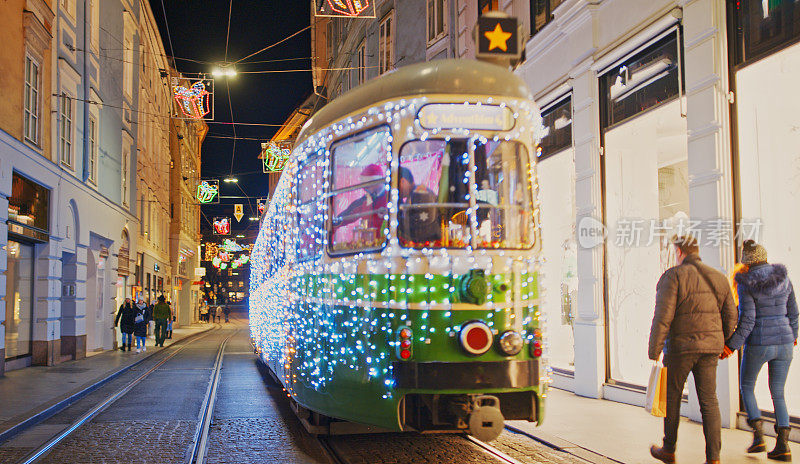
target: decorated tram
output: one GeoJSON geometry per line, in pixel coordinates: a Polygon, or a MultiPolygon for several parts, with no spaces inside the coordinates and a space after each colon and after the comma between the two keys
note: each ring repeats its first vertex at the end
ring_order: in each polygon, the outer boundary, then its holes
{"type": "Polygon", "coordinates": [[[541,259],[535,157],[540,115],[529,90],[521,79],[500,66],[469,60],[441,60],[405,67],[360,86],[325,106],[304,125],[266,211],[252,255],[249,330],[257,353],[311,425],[319,427],[339,422],[358,423],[395,431],[464,431],[486,440],[500,434],[505,418],[542,422],[549,372],[545,359],[538,272],[541,259]]]}

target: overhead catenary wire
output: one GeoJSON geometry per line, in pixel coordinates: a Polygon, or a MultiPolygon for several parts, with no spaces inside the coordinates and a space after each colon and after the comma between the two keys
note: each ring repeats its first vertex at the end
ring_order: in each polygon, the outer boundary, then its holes
{"type": "Polygon", "coordinates": [[[282,43],[287,41],[305,31],[311,29],[312,25],[306,27],[277,42],[267,46],[238,60],[232,63],[237,64],[253,56],[261,53],[282,43]]]}
{"type": "MultiPolygon", "coordinates": [[[[161,0],[162,10],[164,18],[165,23],[165,27],[167,31],[168,42],[170,47],[170,53],[173,57],[174,55],[174,51],[171,39],[170,29],[169,28],[165,5],[163,0],[161,0]]],[[[173,62],[173,65],[177,64],[173,62]]]]}

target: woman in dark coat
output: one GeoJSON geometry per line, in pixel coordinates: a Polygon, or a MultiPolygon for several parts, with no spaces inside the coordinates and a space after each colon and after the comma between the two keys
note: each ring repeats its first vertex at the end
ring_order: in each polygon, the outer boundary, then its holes
{"type": "Polygon", "coordinates": [[[119,309],[115,319],[115,326],[119,325],[122,335],[122,344],[120,350],[125,351],[127,346],[127,348],[130,352],[132,343],[132,334],[134,333],[135,323],[135,314],[133,305],[130,298],[126,298],[124,302],[119,309]]]}
{"type": "Polygon", "coordinates": [[[145,342],[146,340],[148,326],[150,318],[150,312],[146,303],[141,298],[134,308],[134,335],[136,338],[137,353],[139,353],[146,350],[145,342]]]}
{"type": "Polygon", "coordinates": [[[785,265],[767,263],[767,253],[764,247],[748,239],[743,245],[741,262],[748,267],[735,275],[739,304],[739,319],[737,329],[727,341],[721,358],[725,358],[744,345],[740,376],[740,389],[748,418],[747,422],[754,429],[754,440],[747,453],[764,452],[766,448],[763,438],[761,412],[756,401],[754,390],[758,375],[764,364],[768,364],[769,385],[775,412],[777,440],[775,449],[768,453],[768,458],[783,461],[791,461],[791,453],[788,444],[790,428],[788,412],[784,395],[784,390],[798,335],[798,308],[792,284],[785,265]]]}

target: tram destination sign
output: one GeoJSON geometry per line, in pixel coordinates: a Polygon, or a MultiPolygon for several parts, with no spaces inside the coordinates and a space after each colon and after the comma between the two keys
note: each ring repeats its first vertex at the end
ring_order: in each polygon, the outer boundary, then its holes
{"type": "Polygon", "coordinates": [[[460,128],[476,130],[495,130],[506,131],[513,128],[515,122],[511,111],[508,107],[495,105],[439,104],[429,104],[422,107],[417,115],[422,127],[426,129],[455,129],[460,128]]]}

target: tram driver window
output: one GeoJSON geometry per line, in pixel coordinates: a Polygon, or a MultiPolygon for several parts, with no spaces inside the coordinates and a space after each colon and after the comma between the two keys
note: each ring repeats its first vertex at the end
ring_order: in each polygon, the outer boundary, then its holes
{"type": "Polygon", "coordinates": [[[385,127],[355,135],[335,144],[332,148],[332,172],[331,215],[330,252],[334,254],[381,249],[385,243],[388,226],[388,185],[389,162],[391,154],[390,133],[385,127]]]}

